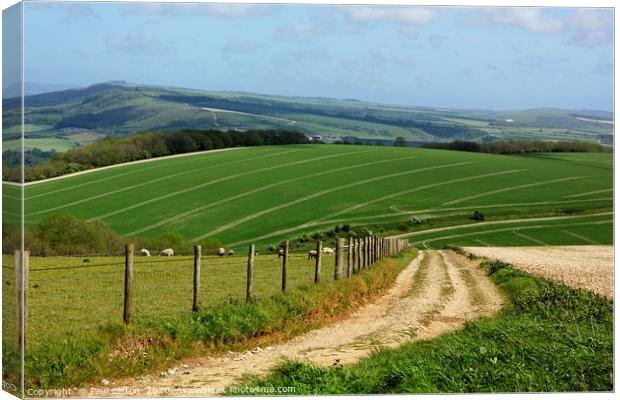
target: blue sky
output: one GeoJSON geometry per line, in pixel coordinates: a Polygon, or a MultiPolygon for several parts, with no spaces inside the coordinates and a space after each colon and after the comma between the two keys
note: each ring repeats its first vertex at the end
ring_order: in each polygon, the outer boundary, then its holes
{"type": "Polygon", "coordinates": [[[120,3],[26,3],[24,10],[25,82],[83,85],[112,80],[216,90],[248,91],[271,94],[349,98],[397,104],[475,109],[521,109],[538,107],[613,110],[613,11],[609,9],[393,7],[377,6],[342,6],[120,3]]]}

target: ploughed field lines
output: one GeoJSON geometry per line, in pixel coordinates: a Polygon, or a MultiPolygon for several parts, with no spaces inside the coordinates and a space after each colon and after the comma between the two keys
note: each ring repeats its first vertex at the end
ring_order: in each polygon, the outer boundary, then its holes
{"type": "Polygon", "coordinates": [[[588,154],[593,160],[590,164],[563,162],[560,155],[553,159],[506,156],[433,150],[329,145],[299,145],[253,148],[159,160],[135,165],[126,165],[26,187],[26,225],[56,213],[66,213],[88,220],[100,220],[122,235],[154,235],[174,230],[195,241],[215,238],[227,244],[244,245],[253,240],[259,245],[276,243],[283,238],[328,227],[338,221],[378,222],[403,219],[403,213],[393,211],[395,205],[413,215],[424,210],[433,214],[470,207],[537,203],[606,207],[611,207],[611,170],[596,166],[607,162],[608,154],[588,154]]]}
{"type": "Polygon", "coordinates": [[[400,235],[396,237],[408,238],[411,244],[420,248],[441,248],[448,243],[461,246],[478,246],[484,243],[485,246],[544,246],[574,244],[578,245],[611,244],[613,240],[613,212],[601,212],[587,215],[562,216],[552,217],[482,222],[475,224],[434,228],[400,235]]]}

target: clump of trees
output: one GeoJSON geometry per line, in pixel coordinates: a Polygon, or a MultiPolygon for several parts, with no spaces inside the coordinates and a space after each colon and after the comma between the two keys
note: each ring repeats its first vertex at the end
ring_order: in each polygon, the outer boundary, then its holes
{"type": "Polygon", "coordinates": [[[577,141],[538,141],[517,140],[513,141],[499,141],[488,143],[479,143],[464,141],[456,141],[448,143],[427,143],[421,147],[427,148],[453,150],[499,154],[543,153],[544,152],[613,152],[611,147],[589,142],[577,141]]]}
{"type": "MultiPolygon", "coordinates": [[[[151,251],[151,255],[157,255],[162,249],[173,248],[176,254],[192,254],[194,243],[190,243],[183,235],[177,232],[164,232],[157,236],[149,237],[144,236],[124,237],[113,232],[109,227],[98,221],[84,221],[67,214],[56,214],[42,220],[36,224],[26,227],[24,234],[26,249],[34,256],[69,256],[102,254],[109,255],[123,255],[125,244],[134,243],[137,252],[143,247],[151,251]]],[[[21,247],[20,231],[18,226],[4,223],[2,230],[2,249],[4,254],[11,254],[21,247]]],[[[215,238],[200,241],[204,254],[216,254],[218,248],[226,246],[215,238]]]]}
{"type": "MultiPolygon", "coordinates": [[[[28,181],[39,180],[88,169],[121,163],[170,155],[223,148],[270,145],[301,144],[308,143],[307,137],[302,133],[294,131],[280,130],[253,130],[243,131],[195,130],[187,129],[175,132],[152,132],[104,140],[97,143],[55,154],[50,161],[34,166],[26,166],[24,179],[28,181]]],[[[3,180],[20,181],[20,167],[5,167],[3,171],[3,180]]]]}
{"type": "Polygon", "coordinates": [[[401,136],[400,136],[395,139],[394,146],[399,147],[408,147],[408,144],[405,138],[401,136]]]}

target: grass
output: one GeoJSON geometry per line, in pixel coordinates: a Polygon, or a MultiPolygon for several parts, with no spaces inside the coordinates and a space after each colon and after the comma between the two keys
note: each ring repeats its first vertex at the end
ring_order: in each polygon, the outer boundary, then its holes
{"type": "MultiPolygon", "coordinates": [[[[25,124],[23,126],[24,133],[28,133],[47,130],[53,128],[51,125],[26,124],[25,124]]],[[[16,125],[3,129],[3,134],[21,134],[22,130],[20,125],[16,125]]]]}
{"type": "Polygon", "coordinates": [[[613,302],[585,290],[574,289],[521,272],[504,263],[485,263],[491,277],[510,301],[499,315],[468,322],[462,329],[435,339],[413,342],[392,350],[381,350],[359,363],[343,368],[324,368],[296,361],[289,361],[280,365],[266,378],[250,377],[240,386],[255,387],[295,387],[295,394],[365,394],[428,393],[613,391],[613,302]]]}
{"type": "MultiPolygon", "coordinates": [[[[417,253],[414,249],[396,258],[386,259],[349,278],[336,281],[324,278],[320,284],[301,284],[283,293],[277,292],[257,298],[251,304],[220,302],[193,313],[179,312],[175,315],[137,315],[131,324],[124,326],[114,318],[104,314],[104,299],[96,297],[96,292],[84,297],[82,301],[92,314],[102,314],[103,321],[95,332],[91,329],[78,329],[71,335],[41,330],[40,326],[30,324],[30,339],[25,356],[26,388],[53,388],[79,385],[99,379],[141,374],[168,366],[177,358],[229,350],[239,350],[292,337],[330,321],[387,290],[404,267],[417,253]]],[[[17,378],[9,373],[18,370],[14,339],[5,331],[3,346],[6,363],[5,380],[12,381],[17,378]]],[[[160,294],[167,293],[168,298],[173,297],[168,286],[164,289],[160,286],[150,289],[160,294]]],[[[30,302],[29,311],[38,311],[42,303],[30,302]]],[[[56,296],[62,296],[62,291],[55,290],[56,296]]]]}
{"type": "Polygon", "coordinates": [[[605,245],[613,244],[612,230],[613,226],[612,213],[600,215],[589,215],[563,216],[556,220],[539,220],[533,219],[510,223],[503,223],[499,221],[483,225],[479,224],[471,224],[465,227],[449,227],[445,230],[432,232],[419,231],[414,234],[407,234],[412,244],[420,247],[441,248],[447,244],[454,244],[460,246],[479,246],[483,243],[487,246],[529,246],[552,245],[590,245],[594,244],[605,245]]]}
{"type": "MultiPolygon", "coordinates": [[[[30,261],[27,316],[29,327],[27,341],[34,344],[39,344],[51,336],[73,337],[88,332],[96,332],[99,327],[109,323],[122,323],[124,272],[124,257],[32,257],[30,261]]],[[[191,315],[193,285],[193,257],[180,257],[169,258],[151,257],[136,257],[134,268],[134,316],[139,319],[158,318],[170,318],[191,315]]],[[[241,303],[245,301],[247,257],[238,256],[226,257],[209,256],[202,258],[200,303],[205,307],[212,307],[225,303],[241,303]]],[[[281,284],[281,262],[275,254],[256,256],[255,263],[253,292],[257,299],[265,299],[280,292],[281,284]]],[[[305,254],[297,253],[290,256],[288,274],[288,287],[295,288],[310,284],[314,278],[314,260],[308,260],[305,254]]],[[[323,256],[323,278],[330,281],[333,274],[334,256],[323,256]]],[[[12,266],[12,257],[6,257],[2,265],[12,266]]],[[[11,285],[4,282],[4,290],[11,285]]],[[[9,312],[7,320],[13,316],[9,312]]]]}
{"type": "MultiPolygon", "coordinates": [[[[24,142],[25,151],[26,150],[37,148],[43,151],[49,151],[54,150],[57,152],[64,152],[71,148],[76,147],[76,142],[66,138],[26,138],[24,142]]],[[[12,150],[21,150],[21,140],[10,140],[8,141],[4,141],[2,145],[3,151],[12,150]]]]}
{"type": "MultiPolygon", "coordinates": [[[[411,214],[400,214],[397,210],[426,210],[420,216],[447,213],[443,209],[475,207],[486,213],[485,206],[496,211],[519,209],[518,204],[541,202],[548,208],[577,201],[585,208],[591,206],[611,208],[612,202],[608,192],[592,197],[567,197],[612,188],[611,154],[586,154],[584,162],[566,162],[572,155],[557,155],[555,159],[468,153],[406,148],[326,145],[299,145],[245,149],[175,158],[113,168],[26,187],[26,225],[56,213],[68,213],[83,219],[100,219],[119,234],[157,235],[169,231],[179,232],[189,240],[216,239],[234,248],[253,242],[260,247],[278,243],[283,239],[347,222],[366,223],[409,219],[411,214]]],[[[518,212],[527,213],[529,208],[523,205],[518,212]]]]}

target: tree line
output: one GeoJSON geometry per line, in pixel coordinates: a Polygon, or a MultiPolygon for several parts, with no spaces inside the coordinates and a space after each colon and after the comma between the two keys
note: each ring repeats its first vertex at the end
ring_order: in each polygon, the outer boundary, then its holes
{"type": "MultiPolygon", "coordinates": [[[[56,153],[49,161],[33,166],[26,165],[24,172],[25,181],[41,180],[84,170],[127,162],[184,153],[226,148],[271,145],[300,144],[309,143],[307,138],[302,132],[272,129],[268,130],[229,131],[184,129],[176,132],[154,132],[138,134],[125,137],[108,139],[79,148],[71,149],[64,153],[56,153]]],[[[19,182],[20,178],[20,167],[4,167],[3,172],[3,180],[19,182]]]]}
{"type": "Polygon", "coordinates": [[[612,152],[612,148],[608,146],[587,142],[577,141],[537,141],[516,140],[512,141],[499,141],[488,143],[479,143],[464,141],[455,141],[448,143],[431,143],[425,144],[421,147],[427,148],[475,152],[498,154],[512,154],[533,153],[556,152],[612,152]]]}

